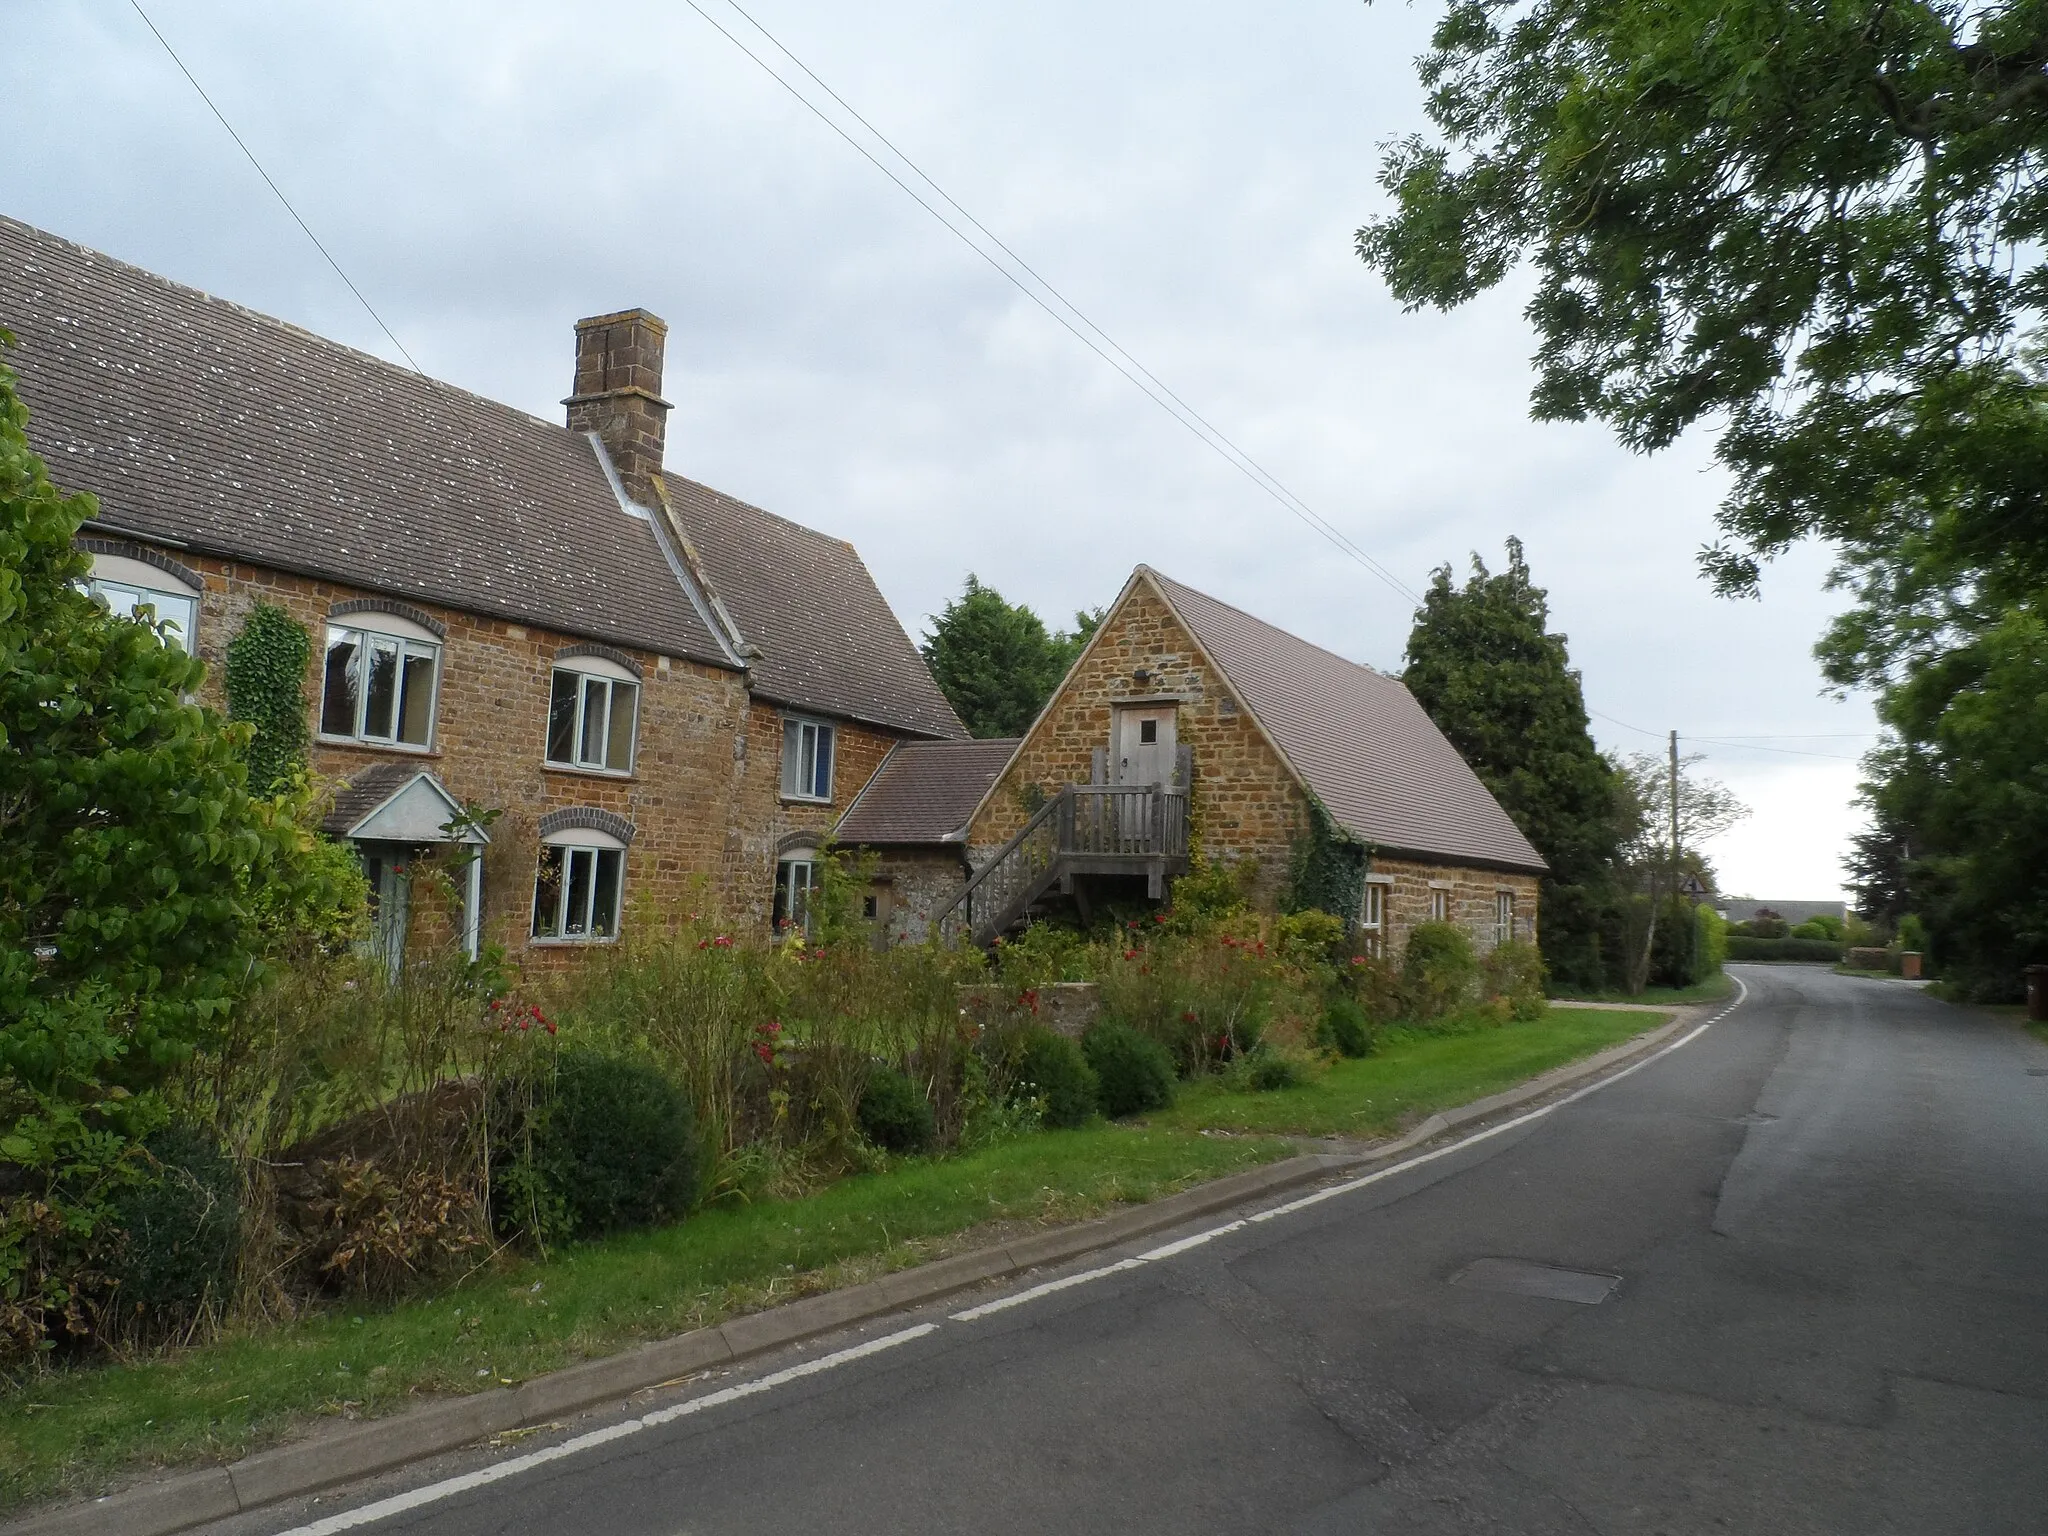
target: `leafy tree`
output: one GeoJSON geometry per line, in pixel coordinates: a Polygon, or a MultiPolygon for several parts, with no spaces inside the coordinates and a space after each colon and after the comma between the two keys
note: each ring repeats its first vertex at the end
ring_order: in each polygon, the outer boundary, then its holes
{"type": "Polygon", "coordinates": [[[1634,831],[1624,847],[1624,866],[1637,897],[1628,910],[1626,988],[1639,994],[1649,983],[1657,954],[1659,923],[1675,923],[1684,907],[1676,899],[1685,876],[1707,874],[1701,847],[1748,815],[1748,808],[1724,785],[1695,772],[1698,756],[1680,758],[1675,786],[1668,759],[1640,753],[1631,755],[1620,764],[1635,813],[1631,819],[1634,831]],[[1674,826],[1673,801],[1674,787],[1677,807],[1674,826]]]}
{"type": "Polygon", "coordinates": [[[259,964],[255,891],[288,894],[302,877],[302,845],[279,828],[280,809],[248,796],[241,748],[247,733],[189,700],[202,682],[203,664],[165,641],[153,622],[114,616],[82,589],[90,565],[72,542],[82,520],[97,510],[91,496],[60,494],[29,447],[12,373],[0,365],[0,1160],[18,1171],[0,1204],[0,1334],[31,1345],[49,1328],[88,1329],[90,1274],[109,1199],[135,1171],[139,1143],[164,1117],[155,1088],[221,1018],[259,964]]]}
{"type": "Polygon", "coordinates": [[[2048,290],[2048,4],[1863,0],[1823,7],[1769,0],[1451,0],[1421,67],[1436,133],[1396,145],[1381,169],[1395,209],[1359,231],[1359,249],[1407,305],[1454,306],[1501,282],[1526,259],[1534,268],[1539,418],[1607,420],[1631,448],[1657,450],[1697,423],[1721,427],[1717,451],[1733,480],[1705,566],[1723,592],[1753,591],[1763,562],[1808,535],[1833,541],[1840,557],[1832,581],[1856,598],[1819,647],[1831,682],[1879,689],[1897,746],[1873,767],[1874,845],[1889,906],[1925,905],[1939,953],[1986,976],[2047,955],[2048,862],[2010,856],[2033,821],[2048,741],[2020,675],[2048,588],[2048,376],[2039,342],[2048,290]],[[1914,857],[1882,851],[1912,826],[1914,857]]]}
{"type": "Polygon", "coordinates": [[[1604,908],[1613,900],[1616,861],[1629,824],[1627,788],[1591,740],[1579,676],[1569,665],[1566,636],[1548,631],[1547,593],[1533,584],[1519,540],[1508,540],[1508,568],[1494,575],[1475,554],[1467,582],[1456,587],[1448,565],[1437,570],[1409,636],[1403,681],[1550,865],[1542,893],[1541,947],[1552,976],[1564,986],[1600,987],[1605,980],[1599,935],[1604,908]]]}
{"type": "Polygon", "coordinates": [[[970,573],[961,596],[947,603],[922,651],[937,683],[975,738],[1018,737],[1031,725],[1100,621],[1102,614],[1076,614],[1076,632],[1053,634],[1028,606],[1012,605],[970,573]]]}
{"type": "Polygon", "coordinates": [[[1724,590],[1750,590],[1763,560],[1809,534],[1872,550],[1918,534],[1961,563],[2048,575],[2048,422],[2022,365],[2021,340],[2042,316],[2048,199],[2048,5],[2032,0],[1985,5],[1874,0],[1820,7],[1770,0],[1452,0],[1420,65],[1436,135],[1395,145],[1381,169],[1396,209],[1359,231],[1359,250],[1409,306],[1462,304],[1531,258],[1538,288],[1527,310],[1540,338],[1535,413],[1548,420],[1606,419],[1632,448],[1657,450],[1703,420],[1726,424],[1718,450],[1735,483],[1721,513],[1725,541],[1704,558],[1724,590]]]}
{"type": "Polygon", "coordinates": [[[1973,995],[1991,999],[2016,996],[2023,965],[2048,961],[2048,880],[2039,853],[2048,843],[2048,687],[2048,612],[2033,602],[1987,616],[1946,652],[1914,662],[1885,694],[1881,711],[1895,738],[1866,760],[1865,798],[1874,813],[1874,828],[1858,845],[1861,883],[1880,894],[1901,924],[1908,909],[1925,920],[1931,930],[1934,959],[1946,978],[1973,995]]]}

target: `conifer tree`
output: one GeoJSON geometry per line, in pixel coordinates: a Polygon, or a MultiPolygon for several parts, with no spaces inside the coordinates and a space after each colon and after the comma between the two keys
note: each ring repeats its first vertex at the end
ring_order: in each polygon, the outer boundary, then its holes
{"type": "Polygon", "coordinates": [[[1603,909],[1611,902],[1617,855],[1629,830],[1631,802],[1622,781],[1591,740],[1579,676],[1569,665],[1566,636],[1548,631],[1547,594],[1533,584],[1519,540],[1509,539],[1507,569],[1492,574],[1476,555],[1464,586],[1454,585],[1449,565],[1436,570],[1408,640],[1404,682],[1551,867],[1542,890],[1541,945],[1555,982],[1598,988],[1621,957],[1602,954],[1599,936],[1603,909]]]}

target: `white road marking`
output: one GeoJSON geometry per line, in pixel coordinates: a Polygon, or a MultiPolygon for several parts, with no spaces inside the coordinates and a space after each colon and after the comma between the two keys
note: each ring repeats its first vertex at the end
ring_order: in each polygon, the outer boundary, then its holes
{"type": "Polygon", "coordinates": [[[776,1387],[861,1359],[933,1333],[937,1325],[926,1323],[853,1346],[741,1384],[574,1437],[566,1441],[291,1529],[279,1536],[329,1536],[404,1513],[527,1471],[695,1414],[772,1390],[776,1387]]]}
{"type": "Polygon", "coordinates": [[[1114,1273],[1139,1267],[1140,1259],[1125,1259],[1114,1264],[1077,1273],[1027,1289],[951,1316],[952,1321],[971,1321],[1024,1303],[1052,1293],[1095,1280],[1114,1273]]]}
{"type": "MultiPolygon", "coordinates": [[[[767,1392],[782,1385],[868,1357],[935,1332],[938,1325],[927,1322],[762,1377],[689,1400],[543,1448],[282,1532],[278,1536],[331,1536],[429,1505],[527,1471],[707,1410],[767,1392]]],[[[1746,1001],[1747,987],[1737,976],[1738,996],[1729,1006],[1676,1041],[1624,1069],[1542,1107],[1401,1162],[1249,1216],[1210,1228],[1129,1258],[1041,1284],[949,1316],[952,1322],[970,1322],[1060,1291],[1177,1256],[1234,1231],[1292,1213],[1385,1180],[1544,1117],[1626,1077],[1690,1043],[1746,1001]]]]}

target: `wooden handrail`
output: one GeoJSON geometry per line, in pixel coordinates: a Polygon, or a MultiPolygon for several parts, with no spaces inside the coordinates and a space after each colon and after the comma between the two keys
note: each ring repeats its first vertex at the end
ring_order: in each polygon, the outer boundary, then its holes
{"type": "Polygon", "coordinates": [[[1056,878],[1065,859],[1154,861],[1184,859],[1187,855],[1187,791],[1156,785],[1069,785],[1035,811],[1019,831],[969,879],[959,894],[933,917],[933,928],[943,935],[963,925],[976,940],[984,940],[1009,922],[1056,878]]]}

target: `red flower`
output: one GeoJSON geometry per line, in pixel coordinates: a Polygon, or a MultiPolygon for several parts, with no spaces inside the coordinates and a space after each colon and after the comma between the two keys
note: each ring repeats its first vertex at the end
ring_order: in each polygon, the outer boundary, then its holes
{"type": "Polygon", "coordinates": [[[770,1020],[764,1027],[765,1031],[771,1035],[780,1033],[782,1027],[779,1021],[770,1020]]]}
{"type": "Polygon", "coordinates": [[[698,950],[702,950],[707,948],[709,944],[709,940],[700,940],[697,945],[698,950]]]}
{"type": "Polygon", "coordinates": [[[549,1035],[553,1036],[558,1033],[557,1025],[551,1020],[544,1020],[544,1026],[549,1035]]]}
{"type": "Polygon", "coordinates": [[[734,941],[730,936],[720,935],[715,938],[712,942],[714,947],[731,948],[734,941]]]}
{"type": "Polygon", "coordinates": [[[773,1049],[769,1044],[757,1042],[753,1047],[754,1052],[761,1061],[772,1064],[774,1055],[773,1049]]]}
{"type": "Polygon", "coordinates": [[[497,999],[492,999],[489,1004],[489,1008],[494,1011],[499,1010],[501,1006],[501,1001],[497,999]]]}
{"type": "Polygon", "coordinates": [[[1124,951],[1123,956],[1124,960],[1132,960],[1138,958],[1140,951],[1135,949],[1124,951]]]}
{"type": "Polygon", "coordinates": [[[1198,1016],[1196,1012],[1192,1011],[1185,1011],[1182,1016],[1184,1022],[1193,1023],[1198,1022],[1198,1016]]]}
{"type": "Polygon", "coordinates": [[[1026,989],[1020,993],[1019,998],[1020,1005],[1028,1008],[1035,1013],[1039,1007],[1039,992],[1035,989],[1026,989]]]}
{"type": "Polygon", "coordinates": [[[1158,913],[1154,915],[1154,922],[1158,924],[1165,924],[1168,920],[1167,914],[1163,913],[1158,913]]]}
{"type": "Polygon", "coordinates": [[[518,1021],[518,1026],[522,1033],[530,1030],[532,1020],[523,1018],[518,1021]]]}
{"type": "Polygon", "coordinates": [[[1132,930],[1138,930],[1141,925],[1138,920],[1128,920],[1127,927],[1132,930]]]}

